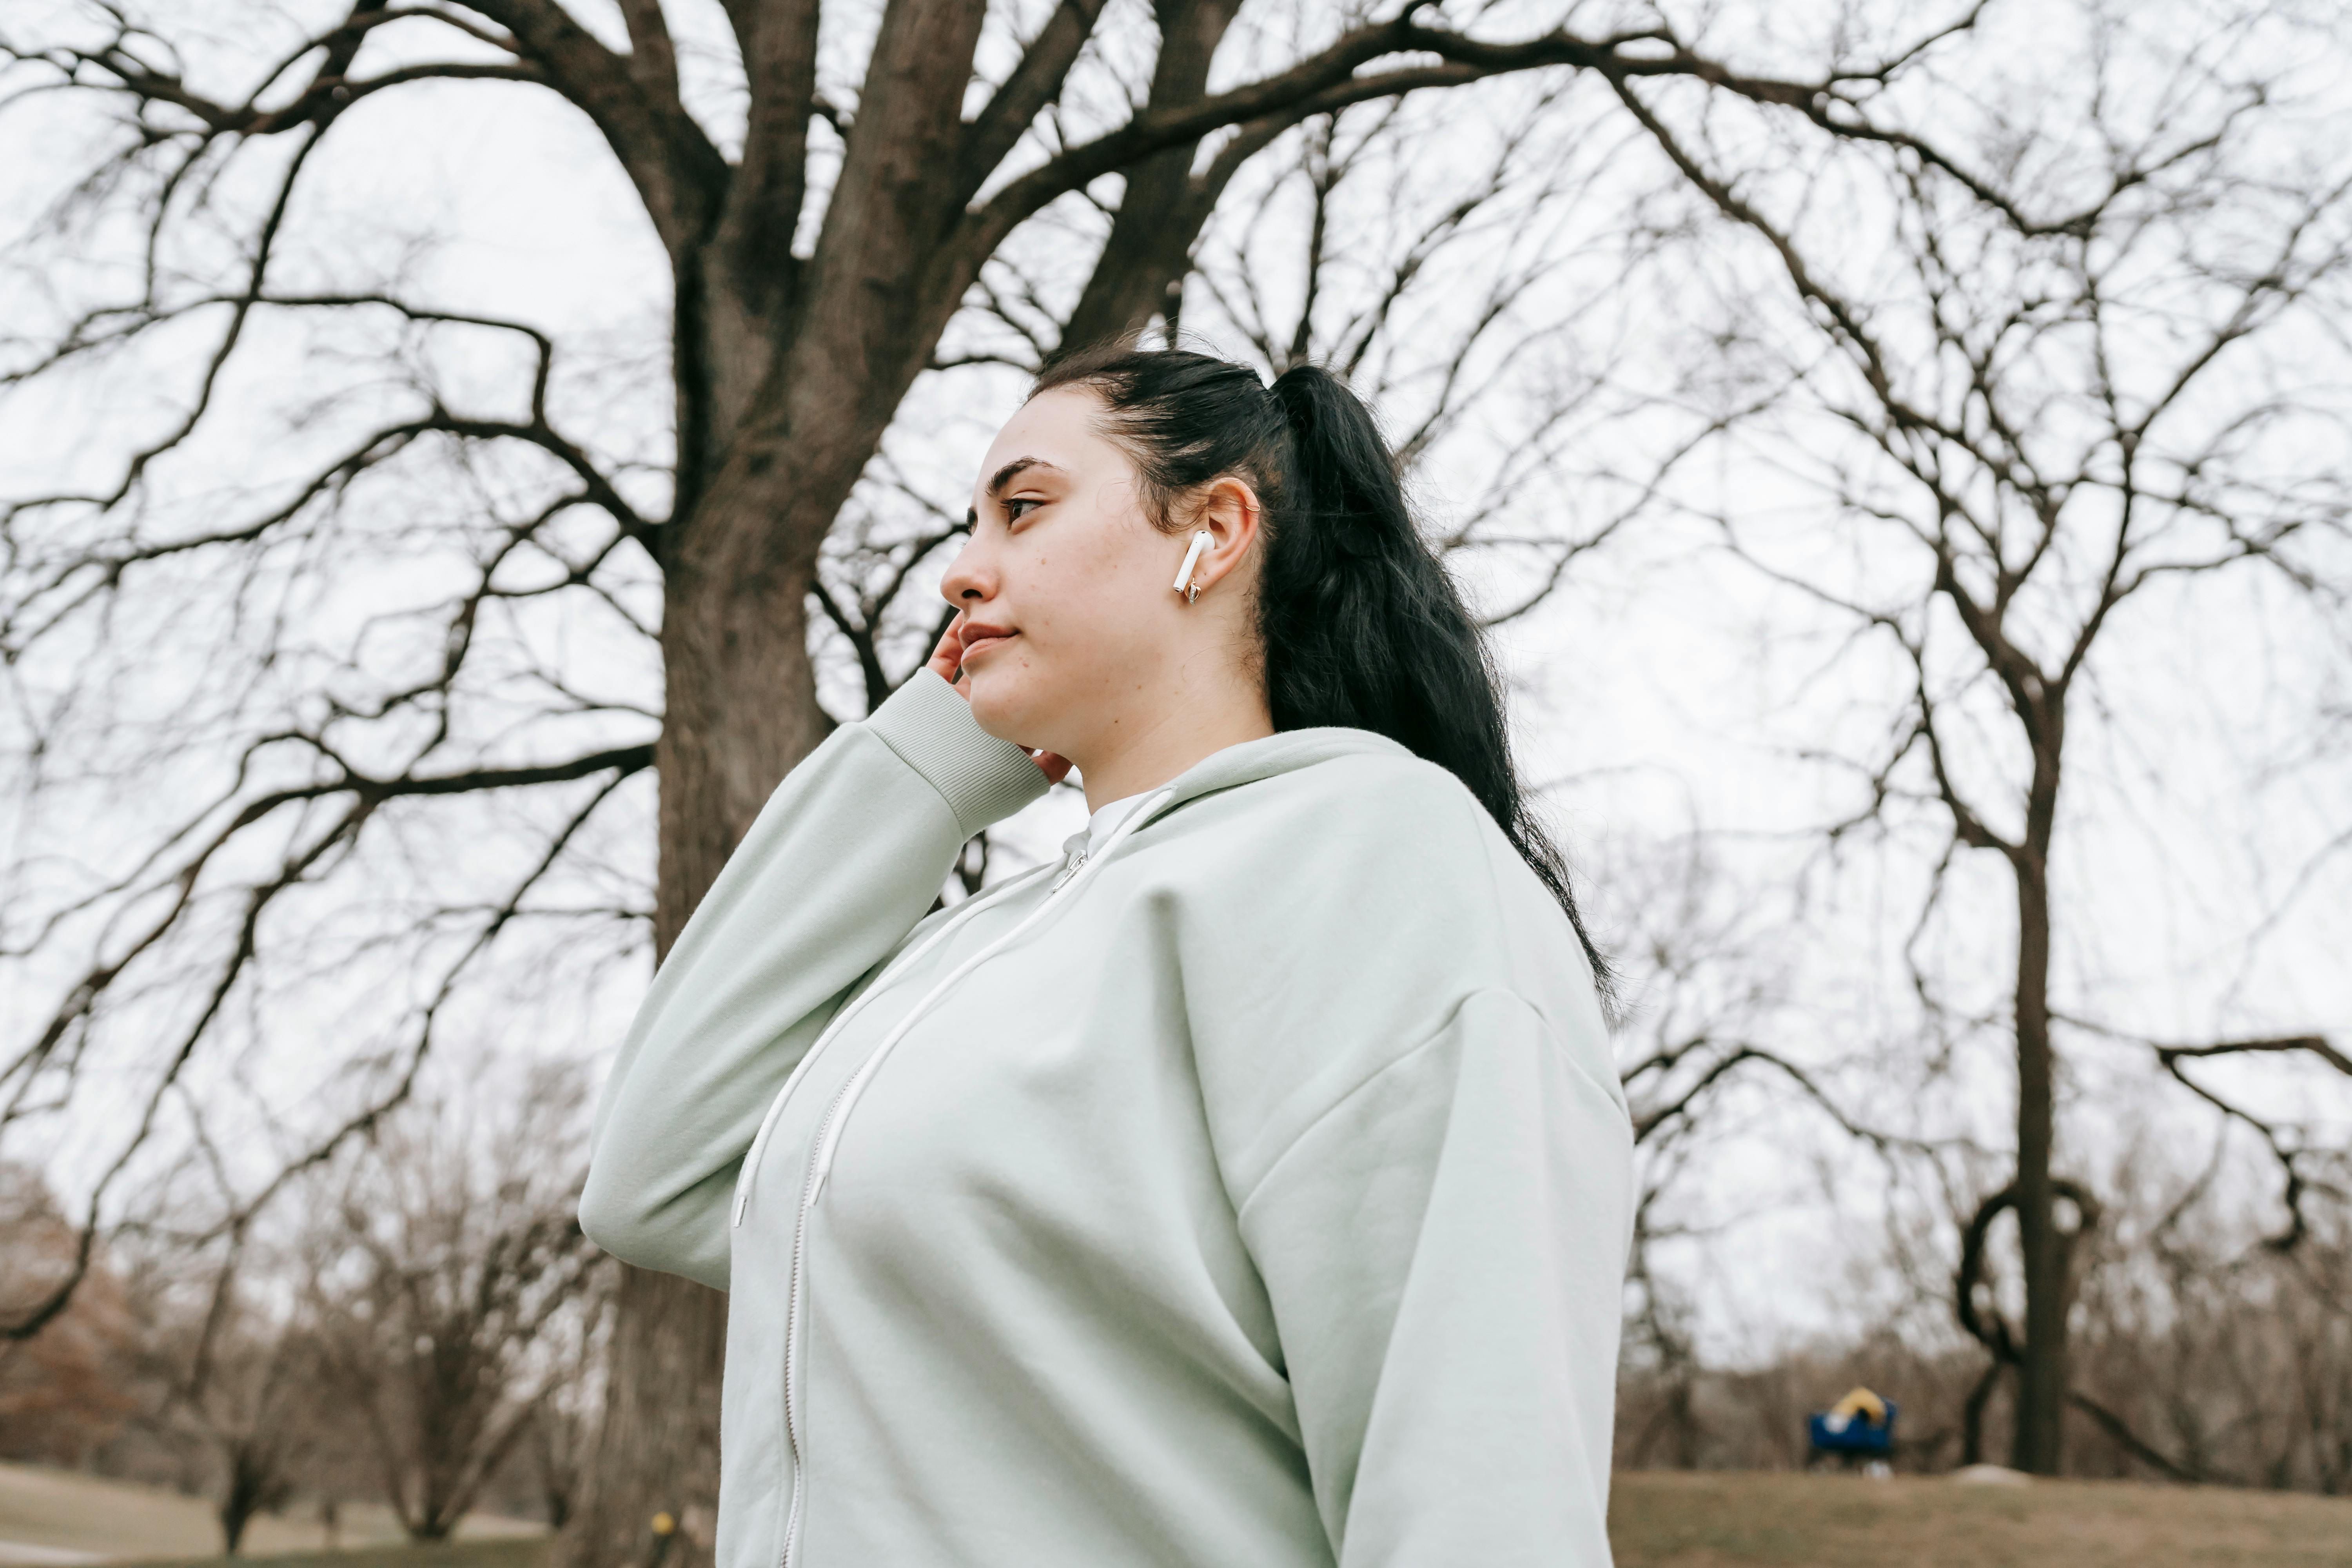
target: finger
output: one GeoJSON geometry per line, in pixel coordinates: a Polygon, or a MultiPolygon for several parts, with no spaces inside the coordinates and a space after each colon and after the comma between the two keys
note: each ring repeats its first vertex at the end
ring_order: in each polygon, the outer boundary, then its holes
{"type": "Polygon", "coordinates": [[[1075,767],[1070,760],[1050,752],[1039,750],[1032,752],[1032,757],[1045,773],[1050,784],[1060,784],[1075,767]]]}
{"type": "Polygon", "coordinates": [[[957,683],[962,648],[961,635],[963,616],[960,611],[949,623],[927,661],[927,667],[952,684],[957,683]]]}

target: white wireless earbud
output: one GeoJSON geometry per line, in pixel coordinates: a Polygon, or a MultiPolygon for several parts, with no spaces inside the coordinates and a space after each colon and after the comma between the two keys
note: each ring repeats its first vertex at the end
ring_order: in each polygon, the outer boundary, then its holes
{"type": "Polygon", "coordinates": [[[1184,593],[1200,554],[1213,542],[1213,535],[1208,530],[1195,531],[1187,553],[1172,584],[1174,591],[1184,593]]]}

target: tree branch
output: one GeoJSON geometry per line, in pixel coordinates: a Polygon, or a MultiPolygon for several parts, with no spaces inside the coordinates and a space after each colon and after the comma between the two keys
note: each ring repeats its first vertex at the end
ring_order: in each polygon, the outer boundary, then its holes
{"type": "Polygon", "coordinates": [[[1561,28],[1538,37],[1508,43],[1488,43],[1413,20],[1426,7],[1416,5],[1391,21],[1358,28],[1283,72],[1180,108],[1147,110],[1120,129],[1066,151],[1011,183],[969,217],[959,245],[986,255],[1017,224],[1056,196],[1172,146],[1188,145],[1226,126],[1278,121],[1285,126],[1355,103],[1428,88],[1454,86],[1501,74],[1559,65],[1595,70],[1617,82],[1643,77],[1691,78],[1755,101],[1794,108],[1840,136],[1886,139],[1857,119],[1838,120],[1827,106],[1836,102],[1856,116],[1859,109],[1837,95],[1841,86],[1885,79],[1917,53],[1909,50],[1877,73],[1841,73],[1810,84],[1741,73],[1685,48],[1656,27],[1589,39],[1561,28]],[[1373,61],[1400,53],[1437,55],[1442,62],[1357,74],[1373,61]]]}
{"type": "MultiPolygon", "coordinates": [[[[967,204],[1040,113],[1059,97],[1064,82],[1090,37],[1106,0],[1062,0],[1024,51],[1019,63],[964,129],[951,197],[958,207],[967,204]]],[[[1167,46],[1163,26],[1163,52],[1167,46]]]]}

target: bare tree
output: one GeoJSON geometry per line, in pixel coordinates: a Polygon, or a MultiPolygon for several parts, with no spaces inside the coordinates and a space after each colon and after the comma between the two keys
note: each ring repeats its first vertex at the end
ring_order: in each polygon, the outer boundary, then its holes
{"type": "MultiPolygon", "coordinates": [[[[257,7],[254,55],[197,49],[194,32],[96,3],[15,25],[1,45],[16,114],[45,113],[101,144],[36,263],[95,246],[121,270],[46,274],[47,323],[11,342],[5,385],[64,409],[102,366],[191,365],[194,374],[136,384],[150,417],[111,426],[102,462],[61,434],[58,473],[0,509],[15,746],[37,788],[26,875],[42,897],[12,909],[1,949],[45,975],[45,1003],[0,1067],[0,1128],[71,1104],[85,1065],[140,1041],[141,1106],[88,1194],[82,1251],[140,1152],[236,1074],[220,1041],[266,1030],[298,978],[327,1009],[336,983],[398,999],[359,1026],[359,1072],[310,1137],[229,1184],[224,1235],[407,1095],[420,1060],[517,952],[595,968],[560,931],[621,931],[646,915],[664,951],[778,779],[827,729],[808,651],[812,612],[854,635],[865,610],[819,594],[826,541],[927,371],[986,374],[1003,356],[958,348],[950,328],[1010,299],[998,266],[1054,225],[1083,235],[1090,268],[1027,326],[1039,351],[1172,312],[1203,226],[1253,156],[1317,116],[1527,70],[1613,85],[1682,78],[1786,117],[1809,137],[1921,140],[1879,120],[1880,97],[1971,16],[1875,50],[1842,42],[1805,78],[1742,68],[1643,5],[1612,14],[1428,5],[1270,15],[1239,28],[1236,0],[1161,0],[1143,20],[1094,1],[894,0],[843,62],[821,48],[815,0],[729,0],[723,33],[699,37],[656,0],[621,0],[615,26],[552,0],[318,4],[293,24],[257,7]],[[316,174],[348,151],[386,161],[384,104],[520,89],[583,115],[633,191],[666,265],[666,418],[620,412],[560,326],[436,295],[313,215],[316,174]],[[658,776],[657,876],[648,910],[614,816],[658,776]],[[269,437],[236,417],[272,367],[292,367],[300,418],[269,437]],[[560,651],[573,638],[658,647],[653,689],[560,651]],[[401,889],[373,927],[319,919],[344,884],[401,889]],[[102,810],[117,847],[68,856],[102,810]]],[[[710,1477],[720,1303],[688,1283],[632,1274],[622,1283],[604,1449],[577,1537],[589,1562],[631,1552],[645,1518],[710,1477]]],[[[26,1336],[61,1309],[71,1281],[5,1327],[26,1336]]],[[[920,534],[893,543],[887,571],[910,570],[930,549],[920,534]]]]}
{"type": "Polygon", "coordinates": [[[163,1398],[148,1419],[203,1454],[214,1474],[215,1507],[226,1553],[236,1554],[253,1517],[282,1509],[294,1496],[319,1436],[320,1346],[307,1315],[278,1287],[273,1263],[261,1248],[241,1245],[229,1266],[204,1280],[184,1257],[167,1259],[162,1270],[146,1272],[139,1291],[146,1318],[142,1333],[142,1361],[163,1398]]]}
{"type": "MultiPolygon", "coordinates": [[[[2069,1364],[2078,1426],[2064,1457],[2068,1475],[2115,1478],[2158,1474],[2175,1480],[2341,1494],[2352,1486],[2352,1316],[2344,1304],[2346,1214],[2338,1205],[2315,1207],[2309,1234],[2290,1251],[2248,1245],[2265,1155],[2251,1142],[2217,1139],[2201,1168],[2179,1160],[2184,1106],[2163,1107],[2159,1084],[2147,1082],[2137,1104],[2116,1116],[2129,1130],[2120,1156],[2104,1164],[2095,1186],[2106,1195],[2097,1226],[2085,1236],[2069,1364]]],[[[1902,1251],[1935,1252],[1925,1236],[1855,1249],[1836,1285],[1859,1289],[1873,1309],[1848,1328],[1811,1334],[1752,1365],[1709,1364],[1656,1354],[1651,1311],[1637,1301],[1621,1402],[1620,1462],[1750,1469],[1795,1468],[1804,1462],[1803,1415],[1859,1382],[1901,1398],[1898,1465],[1925,1471],[1975,1458],[1965,1445],[1988,1415],[1982,1347],[1952,1325],[1949,1267],[1911,1269],[1902,1251]]],[[[1668,1281],[1668,1334],[1684,1325],[1680,1282],[1668,1281]]]]}
{"type": "MultiPolygon", "coordinates": [[[[584,1354],[572,1377],[567,1378],[550,1397],[542,1401],[533,1414],[525,1439],[543,1514],[551,1529],[561,1532],[573,1513],[593,1449],[596,1401],[577,1396],[591,1387],[595,1364],[584,1354]]],[[[583,1338],[583,1349],[593,1352],[601,1347],[595,1335],[583,1338]]],[[[601,1308],[601,1300],[591,1303],[601,1308]]]]}
{"type": "Polygon", "coordinates": [[[363,1422],[388,1500],[412,1540],[444,1541],[579,1375],[593,1333],[597,1280],[606,1262],[580,1232],[575,1211],[582,1163],[576,1083],[537,1074],[513,1115],[486,1115],[457,1103],[420,1099],[380,1131],[310,1235],[310,1299],[328,1380],[363,1422]]]}
{"type": "MultiPolygon", "coordinates": [[[[2344,284],[2352,253],[2352,174],[2336,107],[2300,89],[2305,50],[2343,60],[2342,20],[2269,7],[2085,5],[2035,20],[2080,45],[2001,96],[1923,89],[1915,113],[1939,109],[1973,156],[1957,159],[1896,137],[1815,158],[1721,99],[1619,79],[1617,94],[1701,205],[1747,240],[1713,269],[1712,344],[1770,364],[1793,393],[1737,432],[1757,494],[1808,496],[1845,548],[1774,525],[1769,509],[1685,498],[1727,550],[1830,628],[1837,689],[1880,689],[1890,658],[1896,701],[1857,746],[1803,744],[1843,775],[1852,805],[1823,827],[1827,844],[1927,842],[1929,866],[1908,947],[1919,1004],[1949,1044],[2000,1038],[2016,1071],[2013,1173],[1963,1208],[1956,1311],[1991,1358],[1977,1405],[2004,1372],[2016,1377],[2013,1465],[2054,1471],[2069,1404],[2105,1428],[2121,1424],[2071,1380],[2066,1321],[2102,1205],[2060,1146],[2063,1040],[2088,1052],[2123,1043],[2272,1154],[2280,1180],[2273,1250],[2294,1250],[2308,1237],[2325,1154],[2310,1117],[2268,1115],[2212,1072],[2231,1058],[2288,1058],[2327,1074],[2352,1074],[2342,1046],[2306,1027],[2200,1041],[2099,1014],[2089,972],[2062,955],[2098,952],[2101,932],[2069,914],[2066,859],[2094,844],[2095,815],[2073,799],[2103,742],[2158,755],[2172,708],[2128,668],[2155,616],[2191,636],[2226,585],[2253,577],[2296,658],[2341,661],[2352,480],[2342,461],[2344,284]],[[1963,976],[1971,855],[2005,872],[2014,965],[1994,1010],[1974,1004],[1963,976]],[[2002,1213],[2018,1222],[2023,1321],[2004,1321],[1989,1295],[1987,1237],[2002,1213]],[[1856,213],[1870,215],[1874,242],[1851,244],[1856,213]],[[1975,172],[2000,168],[2009,195],[1975,172]]],[[[2015,36],[1980,26],[1971,47],[2018,52],[2015,36]]]]}
{"type": "Polygon", "coordinates": [[[293,1417],[305,1369],[299,1364],[299,1348],[290,1336],[267,1336],[254,1343],[231,1343],[222,1348],[226,1362],[190,1407],[196,1410],[223,1462],[224,1477],[216,1510],[226,1554],[236,1555],[247,1526],[257,1514],[279,1510],[293,1496],[297,1482],[296,1468],[303,1447],[301,1426],[293,1417]]]}
{"type": "MultiPolygon", "coordinates": [[[[1620,830],[1598,863],[1601,918],[1610,919],[1626,994],[1618,1053],[1633,1125],[1641,1180],[1630,1257],[1617,1455],[1628,1466],[1780,1468],[1800,1457],[1803,1392],[1789,1386],[1801,1360],[1867,1360],[1873,1347],[1823,1346],[1830,1353],[1740,1372],[1712,1365],[1700,1342],[1702,1327],[1736,1330],[1743,1325],[1706,1322],[1717,1304],[1702,1300],[1669,1255],[1702,1251],[1800,1196],[1817,1150],[1861,1151],[1848,1164],[1883,1184],[1910,1184],[1970,1156],[1965,1139],[1914,1137],[1889,1113],[1903,1087],[1870,1037],[1821,1047],[1825,1021],[1843,1016],[1806,994],[1810,923],[1790,918],[1789,900],[1765,898],[1725,859],[1720,836],[1694,826],[1659,840],[1620,830]],[[1748,1157],[1738,1200],[1710,1203],[1694,1193],[1724,1163],[1748,1157]],[[1758,1143],[1774,1156],[1759,1181],[1758,1143]]],[[[1815,1304],[1840,1290],[1837,1257],[1811,1259],[1815,1304]]],[[[1870,1258],[1874,1273],[1903,1276],[1905,1259],[1870,1258]]]]}

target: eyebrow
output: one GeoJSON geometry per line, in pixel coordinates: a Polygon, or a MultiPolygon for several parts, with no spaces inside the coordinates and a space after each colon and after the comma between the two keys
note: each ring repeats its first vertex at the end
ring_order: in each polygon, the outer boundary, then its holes
{"type": "MultiPolygon", "coordinates": [[[[985,486],[985,493],[992,499],[998,498],[1015,478],[1033,468],[1060,474],[1065,471],[1045,459],[1024,456],[1012,460],[997,470],[985,486]]],[[[966,520],[967,527],[977,523],[976,510],[968,508],[966,520]]]]}

